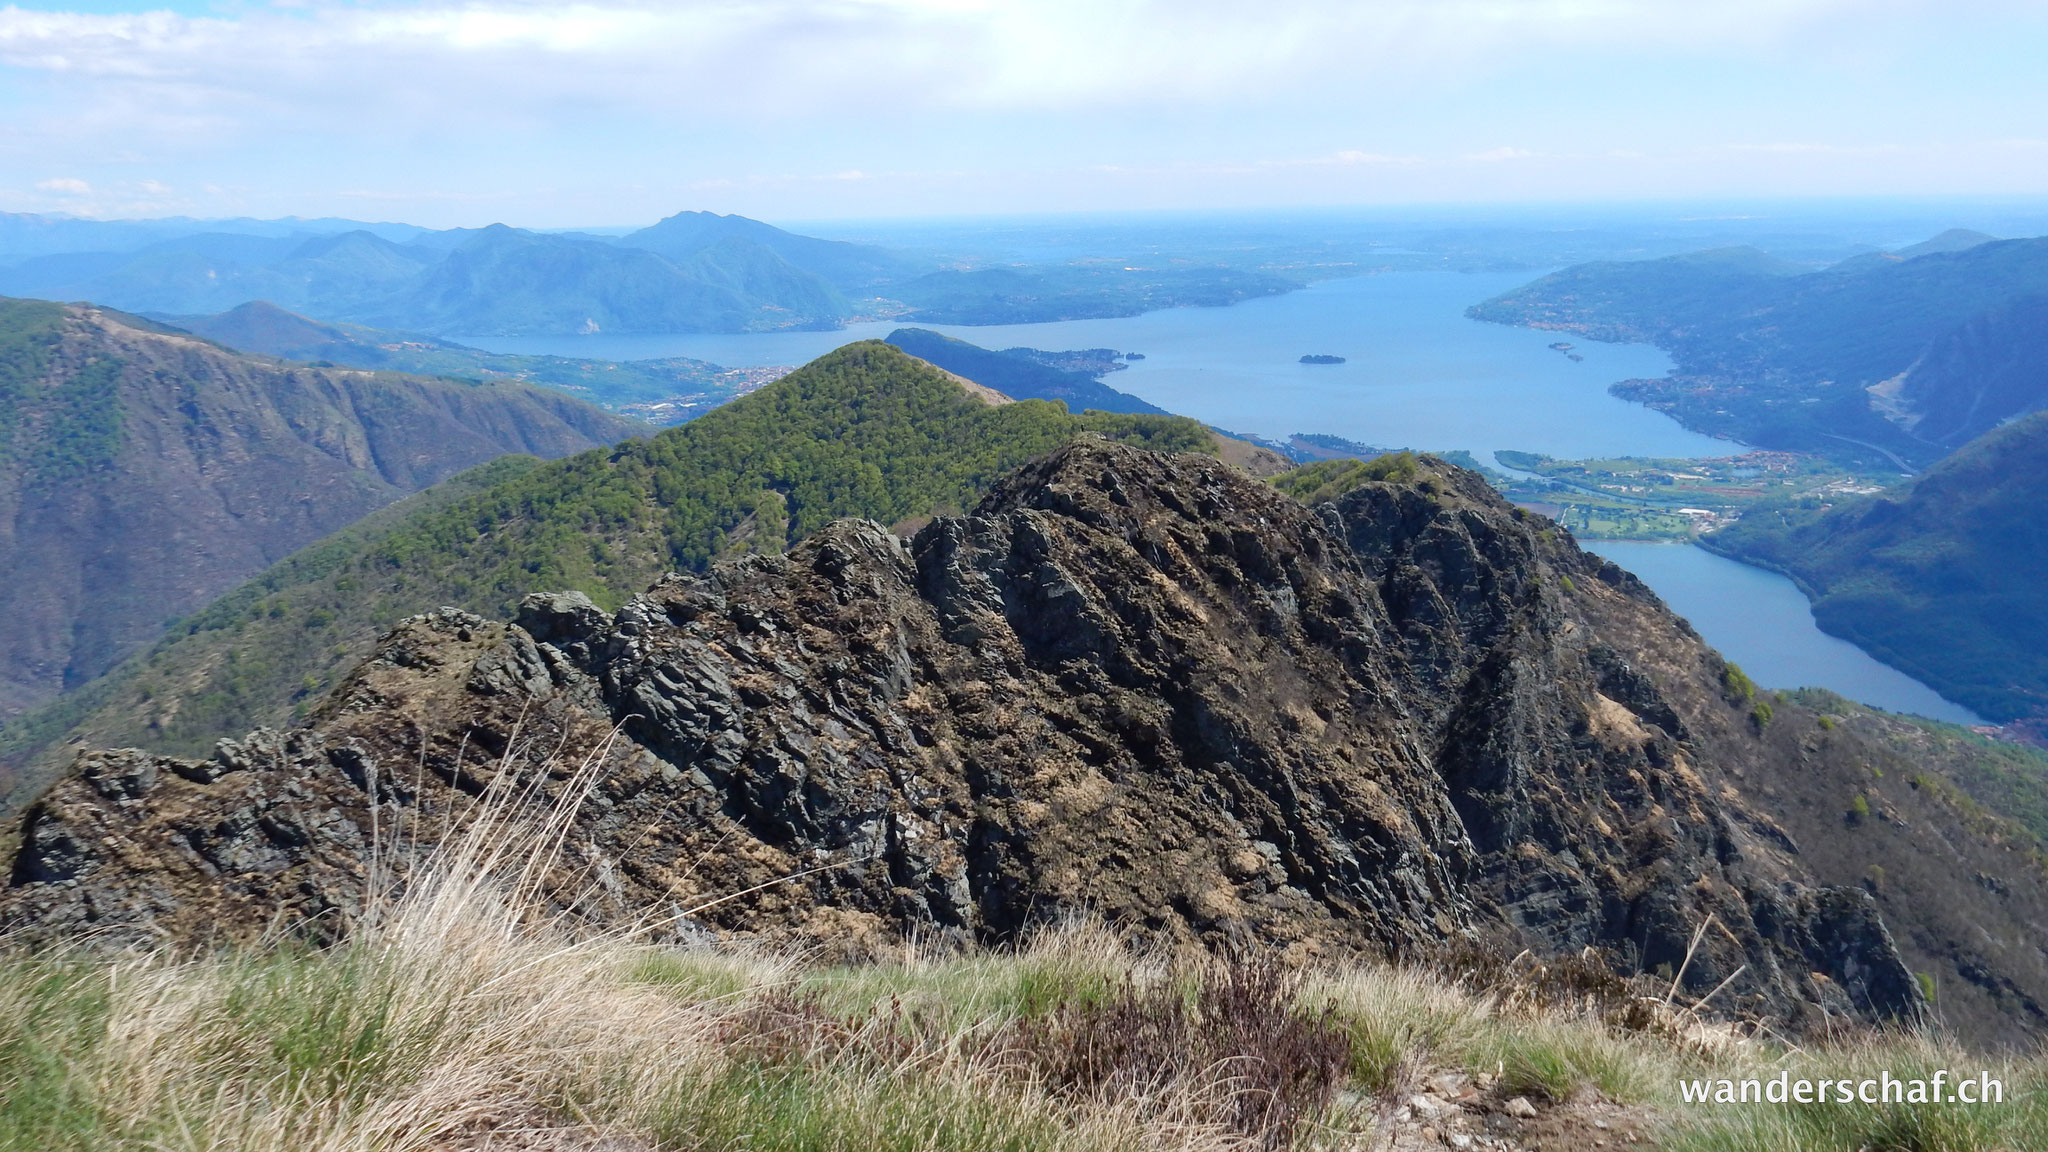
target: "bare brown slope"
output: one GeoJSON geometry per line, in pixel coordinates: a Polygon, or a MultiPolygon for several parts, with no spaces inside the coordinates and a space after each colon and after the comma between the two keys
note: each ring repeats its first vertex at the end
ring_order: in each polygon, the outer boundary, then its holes
{"type": "MultiPolygon", "coordinates": [[[[1558,955],[1592,949],[1622,972],[1674,973],[1697,997],[1800,1027],[1831,1013],[1914,1019],[1925,1010],[1918,983],[1835,845],[1800,845],[1759,792],[1804,811],[1888,755],[1845,732],[1807,748],[1816,718],[1789,705],[1762,722],[1719,658],[1630,575],[1579,549],[1550,523],[1509,508],[1477,477],[1430,461],[1311,509],[1213,460],[1082,442],[1012,475],[969,516],[937,519],[908,544],[867,522],[839,521],[785,557],[753,557],[663,581],[610,615],[577,596],[532,596],[513,627],[452,611],[409,620],[296,734],[258,736],[205,762],[94,752],[27,817],[0,923],[30,934],[255,932],[284,910],[324,921],[359,904],[370,833],[431,839],[502,764],[558,793],[564,770],[595,754],[605,771],[570,840],[562,885],[580,914],[608,921],[745,892],[698,915],[702,927],[850,940],[899,932],[1000,942],[1051,916],[1089,912],[1155,938],[1320,953],[1426,949],[1473,937],[1558,955]]],[[[2003,903],[1957,889],[1938,913],[1902,906],[1893,925],[1912,939],[1975,925],[2009,940],[2038,939],[2039,887],[2003,903]]],[[[1852,842],[1855,869],[1925,851],[1921,841],[1888,833],[1852,842]]],[[[1949,876],[2025,863],[1996,845],[1959,844],[1949,876]]],[[[2027,1021],[1999,1024],[1987,992],[1962,1019],[1980,1039],[2027,1036],[2027,1021]]],[[[2041,978],[2005,956],[1998,975],[2038,1001],[2041,978]]]]}
{"type": "Polygon", "coordinates": [[[237,354],[204,340],[140,325],[115,312],[65,305],[60,325],[36,352],[39,370],[24,402],[32,412],[37,394],[56,394],[96,363],[103,370],[106,394],[80,398],[112,433],[105,457],[56,477],[31,469],[23,452],[0,456],[0,715],[9,716],[96,676],[156,637],[167,620],[198,608],[257,571],[380,506],[467,468],[509,452],[558,457],[625,438],[640,427],[565,396],[526,386],[478,385],[393,374],[318,368],[237,354]]]}

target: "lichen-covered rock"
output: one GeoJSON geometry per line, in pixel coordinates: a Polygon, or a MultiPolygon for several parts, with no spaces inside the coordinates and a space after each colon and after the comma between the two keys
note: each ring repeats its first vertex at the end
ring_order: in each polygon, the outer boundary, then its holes
{"type": "Polygon", "coordinates": [[[566,840],[552,893],[567,909],[602,922],[668,913],[671,928],[801,934],[837,947],[894,934],[998,943],[1062,915],[1089,914],[1158,940],[1271,949],[1298,956],[1423,951],[1474,938],[1555,954],[1594,949],[1625,973],[1659,972],[1723,1007],[1796,1020],[1846,1005],[1863,1016],[1917,1019],[1925,1003],[1868,898],[1803,873],[1792,839],[1733,783],[1776,762],[1746,716],[1720,693],[1722,661],[1628,574],[1580,550],[1552,523],[1508,507],[1473,475],[1440,465],[1310,508],[1212,461],[1082,442],[1017,472],[969,515],[935,520],[907,542],[868,522],[835,523],[784,558],[738,558],[702,576],[671,576],[610,615],[576,593],[532,596],[511,626],[447,610],[405,622],[300,731],[225,744],[210,765],[95,752],[30,814],[0,918],[15,933],[247,934],[287,913],[332,932],[364,901],[371,856],[397,861],[438,840],[504,772],[557,799],[580,764],[596,763],[599,779],[566,840]]]}

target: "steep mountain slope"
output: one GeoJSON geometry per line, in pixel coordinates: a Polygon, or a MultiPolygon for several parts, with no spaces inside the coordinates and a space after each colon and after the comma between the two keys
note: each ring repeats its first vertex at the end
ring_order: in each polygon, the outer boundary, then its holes
{"type": "Polygon", "coordinates": [[[783,558],[752,557],[665,581],[611,613],[573,594],[529,597],[514,628],[452,611],[408,621],[296,733],[225,745],[210,762],[95,752],[28,817],[0,921],[28,933],[248,934],[283,910],[320,919],[360,900],[371,835],[432,840],[496,774],[560,797],[577,765],[594,757],[595,791],[564,841],[555,892],[581,916],[608,923],[697,906],[696,925],[849,943],[899,932],[998,942],[1062,914],[1090,913],[1149,937],[1324,953],[1427,950],[1463,938],[1600,958],[1624,972],[1667,972],[1694,995],[1798,1029],[1831,1014],[1917,1019],[1926,1009],[1913,971],[1921,932],[1973,950],[1983,982],[1943,983],[1947,1018],[1980,1038],[2026,1038],[2047,992],[2034,864],[2001,846],[1964,842],[1935,868],[1956,890],[1899,909],[1899,948],[1837,857],[1903,868],[1936,842],[1910,820],[1843,831],[1838,806],[1887,754],[1791,705],[1766,713],[1718,658],[1634,579],[1504,502],[1476,477],[1429,460],[1312,508],[1214,461],[1081,441],[1014,473],[968,516],[934,520],[908,544],[870,522],[838,522],[783,558]],[[1836,806],[1830,844],[1796,842],[1752,797],[1761,788],[1791,810],[1836,806]],[[2010,878],[2002,895],[1975,884],[1970,868],[2010,878]],[[2011,951],[1974,944],[1972,923],[2011,951]]]}
{"type": "Polygon", "coordinates": [[[1913,366],[1900,376],[1872,390],[1880,409],[1913,436],[1941,445],[1958,448],[1996,423],[2048,407],[2048,295],[2022,298],[1991,309],[1932,342],[1913,366]]]}
{"type": "Polygon", "coordinates": [[[1989,351],[1980,346],[1986,337],[2027,334],[2024,328],[1999,318],[2023,302],[2048,296],[2048,238],[1980,242],[1952,237],[1911,258],[1861,257],[1819,272],[1790,276],[1751,257],[1736,260],[1696,257],[1631,264],[1589,264],[1565,270],[1470,308],[1476,318],[1579,333],[1593,339],[1653,341],[1673,354],[1677,370],[1664,381],[1631,381],[1616,392],[1667,411],[1693,427],[1764,446],[1925,465],[1965,440],[2039,404],[2039,388],[1983,392],[1972,373],[1936,370],[1910,385],[1931,356],[1954,355],[1958,343],[1991,365],[2017,355],[2031,363],[2035,342],[1989,351]],[[1950,415],[1924,431],[1914,425],[1921,412],[1950,415]]]}
{"type": "Polygon", "coordinates": [[[185,621],[171,637],[71,708],[22,723],[17,741],[0,732],[0,767],[24,768],[47,742],[71,730],[70,742],[133,744],[190,753],[259,724],[284,724],[367,652],[377,635],[406,616],[448,604],[503,616],[533,587],[574,588],[613,608],[669,570],[698,568],[727,551],[778,553],[840,515],[861,515],[892,523],[969,506],[1003,473],[1085,431],[1175,450],[1217,450],[1213,434],[1181,416],[1070,415],[1043,401],[989,404],[938,370],[880,342],[861,342],[835,351],[777,382],[676,429],[518,473],[453,500],[421,501],[414,511],[320,543],[286,560],[185,621]]]}
{"type": "Polygon", "coordinates": [[[0,716],[8,716],[98,675],[158,636],[168,619],[192,611],[271,563],[372,510],[468,467],[510,452],[558,457],[627,436],[642,427],[552,391],[519,385],[479,386],[385,373],[327,370],[241,356],[208,342],[97,308],[0,299],[0,620],[0,716]]]}
{"type": "Polygon", "coordinates": [[[1995,829],[1988,834],[1996,838],[2031,838],[2043,853],[2048,855],[2048,749],[1985,735],[1967,727],[1863,706],[1824,689],[1804,688],[1785,694],[1809,709],[1897,751],[1923,770],[1902,782],[1907,788],[1938,787],[1966,821],[1995,829]]]}
{"type": "Polygon", "coordinates": [[[1162,409],[1129,394],[1108,387],[1087,373],[1060,369],[1002,352],[994,351],[929,330],[910,328],[894,330],[886,339],[888,343],[944,369],[969,378],[1018,399],[1034,398],[1061,401],[1072,411],[1092,410],[1133,413],[1164,413],[1162,409]]]}
{"type": "Polygon", "coordinates": [[[1791,575],[1814,601],[1814,618],[1824,630],[1851,640],[1874,655],[1985,715],[2003,720],[2048,716],[2048,534],[2041,511],[2048,499],[2048,413],[2035,413],[1973,441],[1897,493],[1843,500],[1828,509],[1758,509],[1701,542],[1710,549],[1791,575]]]}

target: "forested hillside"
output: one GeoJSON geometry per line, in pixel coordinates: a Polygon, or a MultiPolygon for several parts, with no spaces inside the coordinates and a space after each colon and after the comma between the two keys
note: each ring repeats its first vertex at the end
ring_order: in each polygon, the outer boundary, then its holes
{"type": "Polygon", "coordinates": [[[1018,399],[1034,398],[1061,401],[1073,411],[1097,411],[1161,414],[1165,411],[1139,398],[1107,386],[1088,373],[1059,368],[1004,352],[994,351],[931,330],[909,328],[893,331],[886,341],[908,353],[1018,399]]]}
{"type": "Polygon", "coordinates": [[[2041,512],[2048,501],[2048,413],[2036,413],[1974,441],[1895,494],[1844,499],[1828,509],[1768,508],[1752,511],[1731,527],[1702,539],[1705,546],[1738,559],[1787,572],[1809,593],[1818,624],[1987,716],[2002,720],[2048,716],[2048,523],[2041,512]]]}
{"type": "Polygon", "coordinates": [[[317,368],[240,355],[206,341],[106,309],[0,298],[0,679],[0,719],[90,680],[158,637],[168,619],[190,612],[293,551],[409,493],[508,452],[554,457],[617,441],[645,428],[557,392],[515,383],[485,385],[391,373],[317,368]]]}
{"type": "Polygon", "coordinates": [[[2048,238],[1976,242],[1966,233],[1888,255],[1874,254],[1807,274],[1754,250],[1729,250],[1634,263],[1594,263],[1569,268],[1472,307],[1474,318],[1577,333],[1594,339],[1654,342],[1677,362],[1671,377],[1617,385],[1616,393],[1664,410],[1694,428],[1764,447],[1823,452],[1875,464],[1925,465],[2000,422],[2048,404],[2048,367],[2040,340],[2026,321],[2048,295],[2048,238]]]}
{"type": "Polygon", "coordinates": [[[506,474],[463,478],[460,497],[425,496],[407,514],[384,517],[293,556],[182,623],[171,636],[108,683],[0,732],[0,764],[22,765],[43,743],[75,725],[77,739],[190,752],[257,725],[282,723],[366,652],[378,634],[406,616],[448,604],[503,617],[534,589],[575,589],[612,608],[673,569],[699,569],[716,556],[734,551],[779,552],[835,517],[862,516],[888,523],[971,506],[996,476],[1087,431],[1168,451],[1215,451],[1216,437],[1191,419],[1167,416],[1070,413],[1044,400],[989,405],[938,370],[881,342],[848,344],[758,392],[657,436],[506,474]]]}

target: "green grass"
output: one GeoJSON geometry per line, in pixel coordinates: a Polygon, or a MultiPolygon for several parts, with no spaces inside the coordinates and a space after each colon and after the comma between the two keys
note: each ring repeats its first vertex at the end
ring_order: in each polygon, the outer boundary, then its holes
{"type": "Polygon", "coordinates": [[[1072,1145],[1051,1109],[1031,1106],[1033,1102],[992,1093],[969,1077],[917,1075],[914,1069],[880,1069],[858,1060],[811,1066],[732,1065],[669,1090],[649,1125],[654,1141],[663,1148],[707,1152],[741,1148],[771,1152],[1030,1152],[1072,1145]]]}
{"type": "Polygon", "coordinates": [[[1319,461],[1294,469],[1272,479],[1275,486],[1304,503],[1311,505],[1334,498],[1369,481],[1400,481],[1413,478],[1419,466],[1418,456],[1406,450],[1384,454],[1371,460],[1341,459],[1319,461]]]}
{"type": "MultiPolygon", "coordinates": [[[[2048,1138],[2048,1078],[2042,1065],[1964,1058],[1924,1040],[1905,1039],[1871,1044],[1843,1051],[1814,1053],[1794,1064],[1794,1077],[1863,1080],[1887,1072],[1901,1080],[1930,1078],[1935,1070],[1987,1069],[2004,1082],[2006,1104],[1982,1107],[1957,1103],[1850,1105],[1833,1103],[1746,1105],[1699,1108],[1680,1114],[1664,1146],[1670,1152],[1777,1152],[1782,1149],[1823,1152],[2019,1152],[2042,1147],[2048,1138]]],[[[1764,1069],[1763,1076],[1776,1076],[1776,1069],[1764,1069]]]]}
{"type": "MultiPolygon", "coordinates": [[[[0,1149],[69,1152],[428,1150],[518,1130],[553,1148],[603,1142],[620,1149],[938,1152],[1063,1149],[1079,1152],[1244,1152],[1253,1147],[1331,1150],[1361,1146],[1422,1083],[1451,1070],[1480,1083],[1486,1102],[1523,1096],[1566,1117],[1589,1090],[1610,1102],[1607,1120],[1679,1152],[2021,1152],[2048,1130],[2048,1061],[1974,1056],[1927,1036],[1881,1036],[1799,1049],[1774,1045],[1668,1008],[1632,1017],[1427,971],[1376,964],[1330,964],[1287,975],[1241,978],[1211,961],[1140,953],[1102,929],[1067,925],[1005,952],[928,955],[909,948],[865,962],[813,965],[792,947],[652,944],[614,935],[572,937],[545,907],[519,908],[504,893],[531,890],[534,876],[495,878],[459,849],[393,901],[374,900],[345,943],[323,950],[287,943],[205,952],[0,954],[0,1149]],[[1680,1078],[1923,1076],[1933,1069],[1988,1070],[2007,1085],[2002,1105],[1681,1105],[1680,1078]],[[1340,1090],[1281,1129],[1246,1128],[1243,1055],[1216,1058],[1290,1027],[1341,1034],[1340,1090]],[[1255,990],[1222,1010],[1217,988],[1255,990]]],[[[486,845],[520,831],[479,819],[469,836],[486,845]]],[[[1310,1049],[1250,1048],[1268,1061],[1310,1049]]],[[[539,849],[504,852],[509,861],[548,856],[539,849]]]]}
{"type": "Polygon", "coordinates": [[[0,967],[0,1150],[79,1147],[78,1138],[101,1129],[103,1112],[93,1093],[73,1074],[75,1056],[91,1050],[107,1033],[110,1012],[108,970],[102,965],[69,958],[17,957],[0,967]]]}

